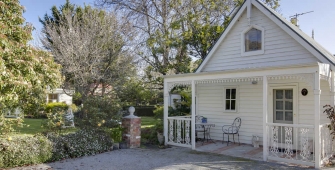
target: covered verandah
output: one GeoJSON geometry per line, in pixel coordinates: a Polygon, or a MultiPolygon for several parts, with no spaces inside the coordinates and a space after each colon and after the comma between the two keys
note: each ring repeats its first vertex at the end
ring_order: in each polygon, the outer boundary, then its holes
{"type": "Polygon", "coordinates": [[[259,69],[249,69],[219,72],[203,73],[195,73],[179,75],[166,76],[164,80],[164,128],[165,144],[188,147],[196,150],[195,127],[195,117],[197,112],[196,105],[196,89],[199,84],[221,83],[234,82],[248,82],[257,81],[262,82],[262,126],[262,137],[261,135],[263,160],[267,161],[268,159],[285,162],[301,164],[318,167],[320,167],[324,160],[332,154],[333,146],[327,124],[321,124],[320,117],[322,108],[320,102],[321,89],[320,84],[321,81],[327,81],[329,84],[330,98],[329,100],[332,105],[334,104],[334,73],[328,64],[319,64],[302,67],[259,69]],[[297,123],[291,124],[281,124],[271,122],[269,118],[269,103],[269,81],[275,80],[286,79],[305,81],[313,90],[314,104],[314,115],[313,122],[306,124],[297,123]],[[168,117],[169,93],[172,88],[179,85],[187,85],[191,87],[192,91],[192,102],[191,115],[184,117],[168,117]]]}

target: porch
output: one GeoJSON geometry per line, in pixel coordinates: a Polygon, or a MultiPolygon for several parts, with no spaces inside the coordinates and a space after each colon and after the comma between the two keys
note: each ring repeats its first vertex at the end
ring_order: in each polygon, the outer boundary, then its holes
{"type": "Polygon", "coordinates": [[[311,166],[320,167],[325,159],[333,154],[334,150],[327,126],[327,120],[322,107],[325,104],[334,103],[334,72],[330,70],[329,65],[319,64],[315,66],[281,69],[257,70],[244,70],[215,73],[201,73],[185,75],[178,75],[165,78],[164,87],[164,126],[165,144],[188,147],[195,149],[199,148],[195,140],[195,115],[199,115],[208,117],[208,122],[216,125],[211,132],[212,138],[216,140],[222,140],[222,132],[221,128],[223,124],[231,124],[235,117],[242,117],[242,123],[240,136],[241,143],[247,144],[251,144],[252,136],[255,135],[260,137],[260,143],[263,147],[262,152],[262,160],[266,161],[270,160],[311,166]],[[168,115],[168,111],[169,91],[176,86],[190,86],[192,90],[192,105],[190,117],[172,117],[168,115]],[[288,102],[295,103],[290,107],[291,119],[291,123],[286,123],[274,122],[277,113],[274,104],[277,100],[274,94],[277,89],[291,89],[290,92],[296,97],[290,98],[288,102]],[[232,112],[228,112],[224,110],[224,103],[223,95],[225,87],[233,87],[237,91],[241,90],[240,97],[236,99],[236,111],[232,112]],[[310,91],[309,95],[300,94],[300,90],[305,89],[310,91]]]}
{"type": "MultiPolygon", "coordinates": [[[[168,133],[167,144],[172,145],[191,148],[195,144],[195,150],[220,154],[224,154],[230,156],[241,157],[254,160],[264,160],[264,155],[266,155],[266,160],[289,163],[307,166],[315,166],[315,141],[316,143],[314,132],[314,125],[267,123],[266,125],[267,133],[265,141],[266,148],[263,148],[264,144],[257,148],[254,147],[250,144],[229,143],[228,146],[226,141],[222,142],[221,140],[214,140],[217,142],[207,141],[199,141],[192,144],[191,125],[191,118],[187,116],[168,117],[168,133]]],[[[330,157],[335,153],[335,147],[330,135],[331,132],[328,127],[328,123],[319,126],[320,132],[320,145],[321,165],[330,157]]],[[[261,139],[264,143],[264,139],[261,139]]]]}
{"type": "MultiPolygon", "coordinates": [[[[225,155],[242,158],[259,161],[263,161],[263,147],[256,148],[249,144],[242,144],[240,145],[236,144],[232,144],[227,146],[226,143],[221,144],[223,143],[220,141],[215,141],[215,143],[205,143],[203,146],[200,142],[196,144],[196,149],[197,151],[206,152],[212,153],[225,155]]],[[[299,166],[303,168],[311,168],[314,166],[302,165],[298,165],[299,166]]],[[[290,166],[298,166],[296,165],[298,164],[283,163],[290,166]]],[[[271,161],[273,162],[280,163],[276,161],[275,161],[271,161]]]]}

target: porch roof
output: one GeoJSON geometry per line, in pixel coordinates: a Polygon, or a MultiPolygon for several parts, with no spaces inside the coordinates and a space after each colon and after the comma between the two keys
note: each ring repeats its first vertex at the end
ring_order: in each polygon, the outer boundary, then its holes
{"type": "Polygon", "coordinates": [[[321,63],[314,63],[316,64],[303,65],[299,65],[287,67],[277,67],[255,68],[249,68],[230,70],[220,71],[210,72],[206,72],[190,73],[184,74],[168,75],[164,76],[164,80],[167,82],[182,81],[203,80],[212,80],[216,79],[233,78],[240,78],[265,76],[278,75],[297,74],[310,73],[314,73],[319,70],[319,64],[321,63]]]}

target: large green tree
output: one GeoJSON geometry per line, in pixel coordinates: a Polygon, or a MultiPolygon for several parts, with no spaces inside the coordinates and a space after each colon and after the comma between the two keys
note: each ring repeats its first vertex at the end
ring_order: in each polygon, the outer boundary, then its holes
{"type": "Polygon", "coordinates": [[[45,15],[44,19],[40,19],[44,26],[43,31],[44,37],[42,40],[43,45],[50,50],[54,57],[56,62],[62,65],[62,73],[65,77],[63,88],[73,88],[82,95],[81,99],[84,100],[90,95],[110,95],[114,88],[122,84],[135,74],[135,69],[133,61],[133,56],[129,52],[127,46],[129,35],[132,33],[130,25],[120,19],[113,13],[87,6],[81,7],[72,4],[68,1],[58,9],[54,5],[51,15],[45,15]]]}
{"type": "MultiPolygon", "coordinates": [[[[209,50],[224,30],[230,20],[230,17],[233,13],[244,1],[242,0],[187,0],[163,0],[159,1],[153,0],[96,0],[97,5],[107,5],[121,12],[131,20],[140,35],[137,39],[137,54],[149,65],[148,69],[154,74],[158,74],[163,75],[185,73],[192,71],[190,65],[193,57],[202,60],[207,54],[209,50]]],[[[279,0],[262,0],[267,4],[276,9],[279,5],[279,0]]],[[[158,77],[155,81],[158,88],[162,86],[162,79],[158,77]]],[[[151,74],[146,77],[153,77],[151,74]]]]}
{"type": "Polygon", "coordinates": [[[2,0],[0,3],[0,77],[0,102],[1,108],[11,108],[19,106],[24,109],[27,106],[31,107],[31,105],[43,103],[45,102],[45,95],[47,87],[56,88],[61,80],[60,71],[59,73],[60,66],[54,62],[50,54],[44,51],[37,49],[35,49],[28,45],[28,41],[32,39],[31,33],[32,27],[28,25],[24,25],[25,20],[22,16],[23,10],[24,8],[20,5],[19,0],[2,0]]]}

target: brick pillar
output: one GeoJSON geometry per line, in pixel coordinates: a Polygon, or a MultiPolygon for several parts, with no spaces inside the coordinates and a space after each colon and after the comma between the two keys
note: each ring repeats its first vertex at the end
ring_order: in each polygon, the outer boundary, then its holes
{"type": "Polygon", "coordinates": [[[125,141],[127,145],[128,148],[136,148],[140,147],[141,135],[141,118],[133,115],[135,109],[132,107],[129,108],[130,115],[123,118],[122,119],[122,127],[124,128],[123,133],[123,141],[125,141]]]}

